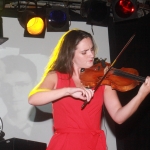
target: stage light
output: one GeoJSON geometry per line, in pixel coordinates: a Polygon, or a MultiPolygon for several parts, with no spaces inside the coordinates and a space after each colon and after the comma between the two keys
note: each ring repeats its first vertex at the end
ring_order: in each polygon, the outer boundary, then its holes
{"type": "Polygon", "coordinates": [[[7,41],[9,39],[7,37],[3,37],[3,21],[1,17],[0,18],[0,45],[7,41]]]}
{"type": "Polygon", "coordinates": [[[47,32],[64,32],[69,30],[69,17],[68,8],[53,6],[55,7],[47,8],[46,11],[46,19],[47,21],[46,20],[47,26],[47,32]]]}
{"type": "Polygon", "coordinates": [[[21,26],[25,29],[24,32],[24,37],[29,37],[44,38],[45,34],[45,18],[41,16],[37,15],[33,11],[27,10],[23,12],[20,12],[18,19],[21,26]]]}
{"type": "Polygon", "coordinates": [[[96,1],[88,1],[86,2],[88,7],[89,7],[88,9],[87,22],[85,23],[92,25],[105,26],[109,25],[107,24],[108,22],[109,12],[109,8],[106,4],[106,2],[97,0],[98,1],[94,0],[96,1]]]}
{"type": "Polygon", "coordinates": [[[44,28],[44,21],[39,17],[36,17],[32,18],[28,21],[27,26],[27,30],[30,34],[34,35],[38,35],[41,34],[44,28]]]}
{"type": "Polygon", "coordinates": [[[138,17],[137,12],[138,7],[137,2],[137,0],[113,0],[112,3],[113,16],[114,22],[124,21],[134,19],[138,17]]]}
{"type": "Polygon", "coordinates": [[[4,37],[0,37],[0,45],[7,41],[9,38],[4,37]]]}

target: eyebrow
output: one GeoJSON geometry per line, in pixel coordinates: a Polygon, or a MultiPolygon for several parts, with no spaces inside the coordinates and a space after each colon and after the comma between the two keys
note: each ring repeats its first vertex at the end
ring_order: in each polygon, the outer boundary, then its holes
{"type": "Polygon", "coordinates": [[[81,50],[81,52],[86,51],[87,51],[94,48],[94,44],[90,49],[81,50]]]}

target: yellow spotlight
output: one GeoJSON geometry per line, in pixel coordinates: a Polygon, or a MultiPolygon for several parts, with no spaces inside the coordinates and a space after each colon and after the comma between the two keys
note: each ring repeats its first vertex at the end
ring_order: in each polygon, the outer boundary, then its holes
{"type": "Polygon", "coordinates": [[[19,12],[18,16],[18,20],[20,24],[24,29],[24,37],[31,37],[40,38],[44,38],[45,34],[46,25],[45,22],[45,17],[43,15],[35,13],[35,12],[28,10],[26,10],[22,12],[19,12]]]}
{"type": "Polygon", "coordinates": [[[27,24],[27,30],[30,34],[34,35],[38,35],[41,34],[44,28],[44,21],[39,17],[34,17],[30,19],[27,24]]]}

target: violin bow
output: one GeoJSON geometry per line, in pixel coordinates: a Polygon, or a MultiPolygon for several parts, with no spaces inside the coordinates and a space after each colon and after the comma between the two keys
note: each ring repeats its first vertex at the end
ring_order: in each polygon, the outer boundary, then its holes
{"type": "MultiPolygon", "coordinates": [[[[94,91],[96,91],[100,85],[107,75],[114,65],[118,59],[121,55],[131,42],[135,36],[135,35],[134,33],[128,41],[120,52],[110,66],[106,72],[98,83],[94,89],[94,91]]],[[[82,111],[88,103],[86,100],[81,107],[82,111]]]]}

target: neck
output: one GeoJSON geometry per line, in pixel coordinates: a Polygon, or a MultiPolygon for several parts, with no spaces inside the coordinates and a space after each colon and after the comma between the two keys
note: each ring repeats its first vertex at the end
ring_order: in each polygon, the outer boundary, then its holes
{"type": "Polygon", "coordinates": [[[73,76],[79,78],[80,72],[80,68],[76,69],[74,69],[73,76]]]}

